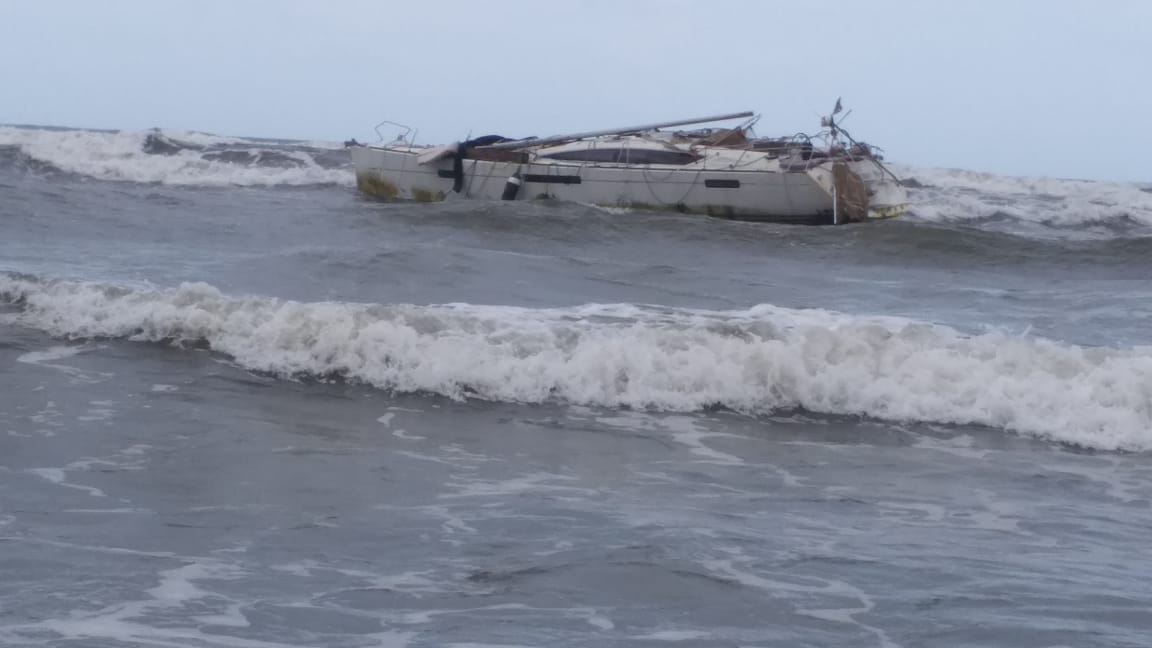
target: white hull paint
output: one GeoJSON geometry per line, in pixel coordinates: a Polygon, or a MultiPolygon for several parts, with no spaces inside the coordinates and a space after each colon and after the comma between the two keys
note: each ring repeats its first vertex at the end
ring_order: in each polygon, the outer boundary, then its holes
{"type": "MultiPolygon", "coordinates": [[[[523,181],[514,199],[551,199],[604,206],[657,209],[741,219],[828,224],[836,224],[835,193],[831,158],[804,170],[786,171],[777,159],[753,152],[708,148],[699,161],[684,165],[610,163],[532,159],[528,162],[508,162],[464,158],[459,196],[483,200],[501,200],[509,179],[515,174],[523,181]]],[[[350,147],[359,189],[367,194],[390,199],[440,201],[455,193],[454,157],[442,148],[403,145],[350,147]]],[[[907,192],[872,161],[864,159],[846,163],[868,188],[868,216],[876,219],[898,215],[907,208],[907,192]]]]}

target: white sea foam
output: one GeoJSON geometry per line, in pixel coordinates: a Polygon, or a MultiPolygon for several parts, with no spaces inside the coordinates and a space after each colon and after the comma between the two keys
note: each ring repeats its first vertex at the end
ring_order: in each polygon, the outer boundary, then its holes
{"type": "Polygon", "coordinates": [[[685,630],[664,630],[642,635],[637,635],[631,638],[638,640],[678,642],[685,641],[693,641],[705,639],[709,637],[709,633],[703,631],[685,630]]]}
{"type": "Polygon", "coordinates": [[[493,481],[479,480],[448,481],[445,486],[457,492],[439,495],[441,498],[478,497],[516,495],[524,493],[539,493],[546,492],[593,496],[598,493],[591,489],[565,485],[556,482],[575,481],[574,477],[549,473],[538,472],[504,480],[493,481]]]}
{"type": "Polygon", "coordinates": [[[672,439],[689,447],[690,451],[694,454],[704,457],[706,461],[727,465],[740,465],[746,463],[741,459],[733,455],[719,451],[705,444],[704,440],[713,437],[735,437],[736,435],[709,431],[689,417],[670,417],[661,422],[673,431],[672,439]]]}
{"type": "MultiPolygon", "coordinates": [[[[234,597],[229,588],[220,587],[222,582],[244,580],[251,574],[241,566],[214,559],[178,558],[183,565],[157,572],[155,585],[139,593],[136,599],[121,599],[99,608],[93,601],[76,603],[75,609],[62,608],[58,614],[20,620],[0,627],[0,641],[5,644],[27,644],[30,638],[48,638],[78,645],[125,644],[155,646],[216,646],[232,648],[276,648],[288,645],[302,645],[298,638],[286,639],[288,632],[297,631],[311,645],[348,645],[402,648],[411,644],[415,633],[387,630],[373,618],[348,635],[339,628],[329,631],[317,631],[289,621],[276,636],[247,632],[253,625],[248,613],[264,601],[234,597]],[[232,633],[221,627],[239,630],[232,633]]],[[[37,540],[36,544],[88,551],[156,558],[176,558],[170,554],[37,540]]],[[[275,603],[284,605],[284,609],[329,610],[312,606],[310,601],[282,597],[275,603]]],[[[303,574],[310,573],[310,568],[303,566],[303,574]]]]}
{"type": "Polygon", "coordinates": [[[84,485],[71,483],[67,481],[65,470],[60,468],[30,468],[25,472],[39,476],[57,485],[83,491],[94,497],[106,497],[106,495],[101,489],[84,485]]]}
{"type": "Polygon", "coordinates": [[[20,322],[63,337],[117,337],[138,340],[204,341],[248,369],[284,375],[341,376],[390,390],[530,403],[550,401],[665,411],[695,411],[717,405],[757,414],[790,407],[831,414],[865,415],[882,419],[986,425],[1095,448],[1152,450],[1152,347],[1093,348],[996,332],[967,336],[951,328],[899,318],[853,316],[817,310],[793,310],[763,305],[740,311],[673,310],[626,305],[591,305],[550,310],[460,304],[435,306],[304,303],[265,298],[233,298],[204,283],[184,284],[175,289],[120,288],[81,282],[44,282],[0,276],[0,301],[21,301],[20,322]]]}
{"type": "Polygon", "coordinates": [[[900,177],[915,179],[925,187],[910,190],[913,214],[926,220],[944,222],[956,222],[1004,216],[1024,221],[1063,227],[1073,227],[1089,225],[1134,225],[1152,228],[1152,191],[1147,187],[1132,183],[1063,179],[1047,177],[1014,177],[957,169],[925,168],[894,166],[900,177]]]}
{"type": "MultiPolygon", "coordinates": [[[[355,181],[349,169],[320,167],[306,154],[289,151],[281,152],[298,161],[300,166],[284,167],[244,164],[203,158],[203,151],[187,148],[168,155],[145,153],[145,139],[154,132],[113,132],[0,127],[0,146],[17,146],[27,156],[63,171],[101,179],[174,185],[215,186],[258,186],[336,184],[349,186],[355,181]]],[[[238,150],[249,146],[255,154],[263,148],[258,142],[189,132],[163,132],[164,136],[197,146],[230,145],[238,150]]]]}
{"type": "Polygon", "coordinates": [[[50,362],[75,356],[86,349],[80,346],[54,346],[42,351],[35,351],[25,353],[17,357],[16,361],[31,364],[41,364],[45,366],[53,366],[50,362]]]}

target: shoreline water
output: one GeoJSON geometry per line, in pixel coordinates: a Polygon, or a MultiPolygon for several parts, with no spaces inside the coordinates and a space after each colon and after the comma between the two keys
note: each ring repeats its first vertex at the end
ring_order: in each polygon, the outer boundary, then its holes
{"type": "Polygon", "coordinates": [[[919,211],[899,221],[840,228],[789,228],[560,204],[388,204],[358,199],[341,161],[294,144],[202,139],[170,156],[143,154],[138,135],[0,130],[0,573],[0,642],[15,645],[274,647],[635,645],[752,646],[1141,646],[1148,634],[1146,532],[1152,522],[1149,300],[1149,195],[1134,185],[998,178],[959,172],[917,170],[919,211]],[[204,159],[212,151],[243,162],[204,159]]]}

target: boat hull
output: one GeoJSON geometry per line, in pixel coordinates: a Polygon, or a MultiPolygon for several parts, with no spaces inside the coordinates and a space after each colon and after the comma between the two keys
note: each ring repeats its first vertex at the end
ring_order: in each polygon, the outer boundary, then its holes
{"type": "MultiPolygon", "coordinates": [[[[550,199],[613,207],[654,209],[738,219],[819,224],[832,224],[845,220],[836,208],[834,183],[829,172],[815,169],[787,172],[750,171],[694,166],[604,164],[584,163],[527,163],[466,159],[457,168],[451,156],[428,156],[426,148],[356,146],[350,147],[359,190],[377,198],[430,202],[442,200],[456,193],[463,197],[484,200],[513,199],[550,199]],[[507,183],[515,175],[521,184],[513,191],[507,183]]],[[[886,187],[883,179],[862,166],[859,173],[868,174],[869,191],[878,198],[882,189],[889,192],[882,201],[870,200],[868,212],[871,217],[891,217],[906,208],[902,187],[889,180],[898,192],[886,187]]]]}

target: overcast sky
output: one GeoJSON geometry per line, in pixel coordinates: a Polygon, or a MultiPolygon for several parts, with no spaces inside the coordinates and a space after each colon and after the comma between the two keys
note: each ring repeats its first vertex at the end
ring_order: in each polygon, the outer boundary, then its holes
{"type": "Polygon", "coordinates": [[[0,0],[0,122],[137,130],[158,127],[240,135],[331,140],[374,139],[373,126],[383,118],[413,125],[423,143],[439,143],[492,132],[520,138],[746,110],[763,114],[756,130],[763,136],[814,130],[839,95],[853,112],[845,125],[855,136],[883,147],[889,160],[920,166],[957,167],[1005,174],[1152,181],[1152,138],[1145,123],[1152,115],[1152,1],[976,0],[698,0],[196,0],[0,0]]]}

